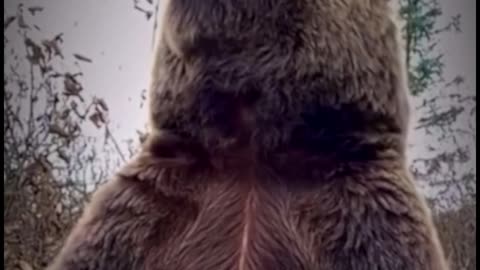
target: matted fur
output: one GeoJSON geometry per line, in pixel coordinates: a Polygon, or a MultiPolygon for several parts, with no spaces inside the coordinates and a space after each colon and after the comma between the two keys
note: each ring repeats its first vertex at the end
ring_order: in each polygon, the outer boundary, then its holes
{"type": "Polygon", "coordinates": [[[397,29],[386,0],[166,0],[166,9],[157,47],[150,92],[151,132],[139,155],[131,161],[111,180],[98,190],[49,270],[103,270],[108,269],[191,270],[447,270],[445,259],[429,212],[422,197],[417,192],[405,164],[405,144],[409,114],[405,73],[397,29]]]}

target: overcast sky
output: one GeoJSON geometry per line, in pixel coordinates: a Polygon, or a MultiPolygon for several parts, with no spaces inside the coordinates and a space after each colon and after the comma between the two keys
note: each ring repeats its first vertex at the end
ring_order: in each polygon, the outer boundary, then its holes
{"type": "MultiPolygon", "coordinates": [[[[18,3],[23,2],[28,6],[33,5],[41,5],[46,9],[34,17],[25,17],[42,28],[42,33],[51,37],[61,32],[64,32],[64,55],[74,63],[72,53],[79,53],[93,59],[93,63],[79,63],[84,76],[81,80],[85,88],[86,93],[104,98],[108,103],[115,136],[121,140],[136,137],[135,129],[142,129],[146,123],[147,113],[145,107],[140,109],[140,97],[142,90],[148,87],[150,75],[150,69],[153,51],[151,46],[152,36],[153,20],[147,21],[145,15],[135,10],[133,0],[31,0],[27,1],[9,0],[5,5],[5,15],[14,15],[18,3]]],[[[458,13],[462,15],[462,34],[447,34],[441,39],[440,49],[445,54],[446,66],[445,72],[447,76],[463,75],[467,80],[463,91],[475,92],[476,84],[475,68],[476,50],[476,33],[475,29],[476,19],[476,0],[440,0],[444,8],[445,19],[458,13]]],[[[410,141],[415,144],[420,144],[428,138],[419,133],[412,133],[410,141]]],[[[140,4],[147,7],[146,2],[139,0],[140,4]]],[[[94,132],[93,125],[87,130],[94,132]]]]}

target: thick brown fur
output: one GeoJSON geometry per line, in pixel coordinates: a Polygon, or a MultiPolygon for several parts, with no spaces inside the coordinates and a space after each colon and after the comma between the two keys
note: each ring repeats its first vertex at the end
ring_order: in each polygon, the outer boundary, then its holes
{"type": "Polygon", "coordinates": [[[417,192],[405,165],[405,144],[409,114],[405,73],[397,29],[386,0],[167,0],[163,26],[157,48],[150,94],[151,132],[139,155],[97,192],[50,269],[78,270],[133,269],[164,270],[348,270],[446,270],[447,266],[430,214],[422,198],[417,192]]]}

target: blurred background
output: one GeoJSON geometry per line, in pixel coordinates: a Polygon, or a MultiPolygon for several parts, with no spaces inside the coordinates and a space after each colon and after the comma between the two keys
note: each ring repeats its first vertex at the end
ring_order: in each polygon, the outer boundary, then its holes
{"type": "MultiPolygon", "coordinates": [[[[147,113],[145,105],[146,93],[149,84],[156,28],[160,27],[157,14],[161,13],[164,0],[28,0],[10,0],[4,2],[4,258],[5,269],[37,270],[45,267],[57,251],[93,190],[135,153],[146,129],[147,113]]],[[[476,0],[391,0],[402,22],[402,31],[406,49],[405,60],[408,66],[410,90],[412,94],[413,118],[408,149],[409,165],[419,189],[426,195],[435,217],[442,241],[453,270],[476,270],[476,93],[476,0]]]]}

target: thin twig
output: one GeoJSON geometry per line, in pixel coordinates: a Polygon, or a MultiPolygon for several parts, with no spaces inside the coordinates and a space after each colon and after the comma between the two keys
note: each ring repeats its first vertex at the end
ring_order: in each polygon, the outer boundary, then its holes
{"type": "Polygon", "coordinates": [[[116,140],[113,136],[112,132],[111,132],[109,127],[108,124],[105,124],[105,128],[107,133],[107,135],[112,141],[115,147],[117,152],[120,156],[123,161],[126,162],[126,159],[123,154],[116,140]]]}

